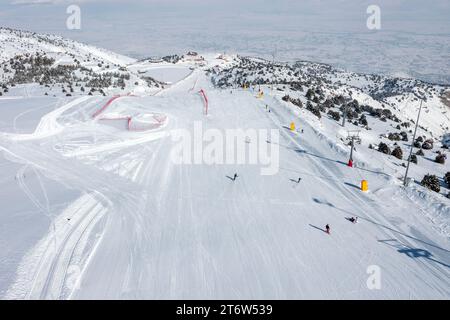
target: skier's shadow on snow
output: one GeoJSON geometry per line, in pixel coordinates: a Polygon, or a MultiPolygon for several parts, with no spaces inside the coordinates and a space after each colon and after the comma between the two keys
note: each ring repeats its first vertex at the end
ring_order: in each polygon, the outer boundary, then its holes
{"type": "Polygon", "coordinates": [[[335,205],[325,200],[322,200],[317,198],[313,198],[313,201],[319,204],[327,205],[327,206],[331,207],[336,208],[335,205]]]}
{"type": "Polygon", "coordinates": [[[308,225],[315,229],[319,230],[325,233],[326,233],[326,230],[319,227],[315,226],[311,224],[308,225]]]}

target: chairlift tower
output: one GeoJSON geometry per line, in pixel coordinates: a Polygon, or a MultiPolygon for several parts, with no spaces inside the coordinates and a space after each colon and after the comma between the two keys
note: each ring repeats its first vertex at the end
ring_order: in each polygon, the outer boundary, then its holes
{"type": "Polygon", "coordinates": [[[275,44],[275,47],[273,52],[271,53],[272,57],[272,66],[273,70],[272,79],[271,91],[273,91],[274,87],[275,73],[275,62],[276,56],[278,52],[278,46],[279,45],[275,44]]]}
{"type": "Polygon", "coordinates": [[[345,104],[343,107],[343,116],[342,123],[342,127],[345,127],[347,114],[347,107],[345,104]]]}
{"type": "Polygon", "coordinates": [[[360,132],[362,131],[358,130],[354,130],[352,131],[348,131],[347,139],[345,140],[349,141],[351,148],[350,155],[349,159],[348,164],[349,167],[353,167],[353,154],[355,143],[361,144],[360,132]]]}
{"type": "MultiPolygon", "coordinates": [[[[347,116],[348,111],[348,107],[347,103],[344,103],[343,108],[343,112],[342,127],[345,127],[347,116]]],[[[352,96],[350,92],[350,101],[352,98],[352,96]]]]}
{"type": "Polygon", "coordinates": [[[421,99],[417,118],[414,132],[411,144],[409,156],[404,179],[404,181],[403,181],[405,188],[408,184],[408,176],[411,160],[412,155],[414,146],[414,142],[416,141],[417,130],[418,130],[421,113],[422,109],[423,99],[422,97],[418,97],[421,99]]]}

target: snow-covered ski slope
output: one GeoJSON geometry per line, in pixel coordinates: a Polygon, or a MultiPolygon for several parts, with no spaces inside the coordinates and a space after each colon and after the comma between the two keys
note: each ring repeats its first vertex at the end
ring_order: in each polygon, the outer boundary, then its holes
{"type": "MultiPolygon", "coordinates": [[[[214,89],[202,69],[197,69],[185,78],[153,96],[126,96],[115,100],[102,115],[106,117],[164,115],[167,120],[151,130],[133,132],[101,121],[91,116],[109,101],[108,97],[78,97],[60,101],[43,117],[33,133],[7,132],[0,134],[0,150],[4,158],[4,167],[19,172],[2,180],[2,193],[18,194],[16,185],[25,193],[22,199],[2,197],[2,219],[12,225],[5,217],[9,213],[19,220],[31,211],[40,222],[49,230],[40,236],[33,234],[32,238],[2,233],[2,242],[15,241],[29,247],[2,257],[3,267],[17,269],[16,275],[2,278],[0,291],[4,299],[289,299],[421,299],[450,297],[450,254],[448,222],[449,202],[416,186],[403,188],[395,172],[380,169],[379,159],[364,158],[365,165],[353,169],[345,166],[349,156],[305,117],[298,117],[286,105],[269,93],[259,100],[251,90],[214,89]],[[279,129],[279,173],[263,177],[257,165],[178,165],[170,160],[175,143],[169,134],[178,128],[193,131],[195,121],[200,121],[205,129],[279,129]],[[372,291],[367,284],[373,266],[379,266],[381,287],[372,291]],[[203,88],[209,98],[209,114],[205,117],[203,101],[197,91],[203,88]],[[363,179],[369,180],[370,192],[362,193],[358,187],[363,179]],[[28,208],[13,208],[15,200],[30,204],[28,208]],[[293,120],[299,129],[293,133],[287,128],[293,120]],[[353,224],[345,218],[359,216],[359,223],[353,224]],[[63,190],[66,198],[62,204],[56,200],[63,190]],[[323,231],[327,223],[332,227],[330,236],[323,231]],[[228,179],[238,172],[236,182],[228,179]]],[[[22,224],[15,222],[15,230],[30,234],[34,227],[27,218],[22,224]]],[[[209,56],[211,67],[220,62],[209,56]]]]}

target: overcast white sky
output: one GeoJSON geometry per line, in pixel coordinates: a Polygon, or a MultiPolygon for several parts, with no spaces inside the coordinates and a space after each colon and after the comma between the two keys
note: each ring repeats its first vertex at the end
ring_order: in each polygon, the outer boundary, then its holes
{"type": "Polygon", "coordinates": [[[187,50],[233,52],[267,55],[276,49],[279,59],[312,59],[345,67],[357,71],[404,73],[428,77],[438,73],[445,76],[450,68],[450,0],[261,0],[91,0],[77,1],[55,0],[0,0],[0,25],[39,32],[58,34],[69,38],[103,47],[136,57],[181,53],[187,50]],[[74,31],[66,29],[66,9],[69,4],[79,4],[82,11],[82,30],[74,31]],[[366,28],[367,15],[366,10],[369,4],[379,5],[382,13],[382,30],[374,32],[366,28]],[[434,65],[435,71],[428,65],[434,65]]]}

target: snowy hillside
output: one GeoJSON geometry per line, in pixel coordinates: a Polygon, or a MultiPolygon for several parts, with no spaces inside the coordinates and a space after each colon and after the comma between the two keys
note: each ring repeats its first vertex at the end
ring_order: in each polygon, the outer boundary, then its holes
{"type": "Polygon", "coordinates": [[[442,141],[450,125],[448,116],[450,96],[449,89],[413,80],[356,74],[309,62],[289,64],[239,56],[196,53],[138,61],[59,38],[0,29],[3,59],[1,82],[9,88],[0,96],[0,204],[3,209],[0,215],[0,297],[4,299],[344,299],[448,299],[450,295],[450,176],[446,149],[442,141]],[[262,163],[224,161],[225,156],[236,151],[226,143],[206,161],[197,157],[196,149],[208,155],[208,144],[234,129],[242,130],[236,141],[248,150],[269,151],[262,163]],[[123,89],[114,85],[87,87],[89,81],[109,72],[130,75],[123,89]],[[179,145],[180,132],[192,138],[192,162],[176,163],[173,156],[179,145]],[[50,72],[49,80],[18,83],[17,74],[30,76],[36,65],[50,72]],[[402,181],[411,143],[415,146],[410,175],[416,181],[403,188],[402,181]],[[420,128],[415,142],[411,140],[419,104],[418,96],[424,99],[420,128]],[[369,271],[375,266],[381,271],[380,286],[374,289],[368,285],[369,271]],[[348,167],[350,149],[348,135],[359,136],[353,155],[355,167],[348,167]],[[53,70],[66,63],[76,66],[61,78],[53,70]],[[361,181],[368,181],[369,191],[361,191],[361,181]],[[75,89],[70,96],[61,87],[75,89]],[[427,173],[437,177],[429,179],[421,183],[427,173]],[[275,171],[263,175],[268,166],[275,171]],[[330,234],[325,233],[327,223],[331,228],[330,234]],[[81,79],[77,87],[73,77],[81,79]]]}
{"type": "Polygon", "coordinates": [[[72,96],[89,94],[94,95],[101,95],[122,93],[127,93],[137,90],[151,93],[157,91],[162,84],[151,78],[142,77],[136,73],[127,70],[127,66],[137,61],[105,50],[68,40],[55,36],[38,34],[10,29],[0,28],[0,83],[3,89],[0,93],[4,94],[11,90],[15,95],[41,95],[58,96],[62,93],[67,96],[72,96]],[[26,84],[35,83],[40,85],[31,88],[26,84]]]}

